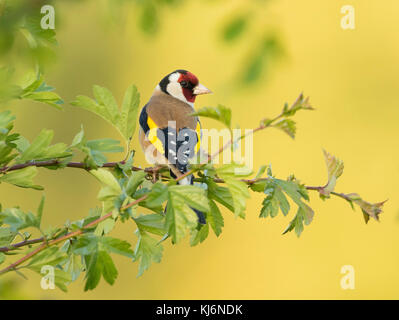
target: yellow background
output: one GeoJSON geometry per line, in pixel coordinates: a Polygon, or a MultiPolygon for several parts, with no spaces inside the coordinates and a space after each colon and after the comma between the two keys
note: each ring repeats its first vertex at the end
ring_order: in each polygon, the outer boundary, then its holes
{"type": "MultiPolygon", "coordinates": [[[[271,129],[257,134],[254,140],[255,168],[271,162],[275,174],[282,179],[293,173],[306,184],[321,185],[327,180],[322,147],[345,161],[345,172],[336,185],[339,192],[356,192],[371,203],[388,199],[379,223],[371,221],[365,226],[360,210],[353,211],[345,201],[336,198],[323,202],[313,193],[311,204],[315,211],[314,220],[299,240],[293,233],[280,235],[295,212],[286,217],[258,219],[262,198],[258,193],[248,202],[247,220],[236,219],[224,209],[225,226],[219,239],[212,233],[205,242],[191,249],[187,242],[174,246],[166,243],[162,264],[154,264],[141,278],[136,278],[137,264],[122,257],[114,257],[120,275],[113,287],[102,281],[94,292],[83,292],[83,277],[72,284],[66,294],[57,289],[45,291],[40,288],[40,276],[27,272],[28,282],[10,273],[4,279],[16,279],[17,292],[24,298],[75,299],[314,299],[368,299],[399,298],[398,203],[399,175],[398,147],[399,43],[399,3],[395,0],[342,1],[292,0],[251,1],[251,6],[259,11],[253,15],[251,32],[231,46],[220,42],[219,31],[226,19],[250,2],[246,1],[188,1],[174,9],[163,9],[159,34],[152,36],[144,35],[137,27],[134,9],[124,10],[125,21],[115,21],[110,29],[104,3],[99,1],[57,2],[57,37],[60,43],[58,62],[47,72],[47,80],[68,103],[78,94],[91,95],[91,85],[96,84],[108,87],[120,102],[125,89],[132,83],[137,85],[142,96],[142,104],[149,98],[154,87],[164,75],[178,68],[186,68],[198,76],[201,82],[214,91],[214,95],[198,97],[196,107],[221,103],[233,109],[233,122],[244,128],[256,127],[261,118],[276,115],[285,101],[292,102],[301,91],[310,96],[316,111],[297,114],[298,132],[295,140],[276,130],[271,129]],[[273,29],[284,45],[285,55],[257,85],[247,88],[233,87],[231,79],[246,59],[248,48],[264,30],[273,29]],[[341,6],[353,4],[356,11],[356,30],[344,30],[340,28],[341,6]],[[350,264],[355,268],[355,290],[341,290],[341,266],[350,264]]],[[[68,169],[56,172],[41,168],[36,182],[44,186],[47,199],[44,216],[44,226],[55,226],[85,216],[89,209],[99,204],[96,198],[99,187],[94,178],[80,170],[68,169]]],[[[66,104],[63,113],[45,105],[30,103],[14,103],[12,109],[17,115],[17,130],[32,140],[43,127],[55,130],[55,140],[69,143],[83,124],[89,138],[120,138],[113,128],[96,116],[66,104]]],[[[19,204],[24,210],[36,210],[42,193],[1,184],[0,191],[3,208],[19,204]]],[[[117,225],[112,234],[135,243],[134,224],[117,225]]],[[[135,164],[145,166],[144,156],[138,151],[135,164]]],[[[210,128],[216,124],[211,120],[203,120],[204,127],[210,128]]]]}

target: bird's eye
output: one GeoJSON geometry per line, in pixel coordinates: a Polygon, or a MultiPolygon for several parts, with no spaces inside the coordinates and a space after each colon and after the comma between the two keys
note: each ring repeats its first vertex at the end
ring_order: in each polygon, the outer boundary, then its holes
{"type": "Polygon", "coordinates": [[[181,81],[180,83],[183,88],[187,88],[188,86],[188,82],[186,81],[181,81]]]}

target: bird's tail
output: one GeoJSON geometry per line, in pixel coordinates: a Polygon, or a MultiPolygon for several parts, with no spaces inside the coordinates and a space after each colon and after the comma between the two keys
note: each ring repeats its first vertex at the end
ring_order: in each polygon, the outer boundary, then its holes
{"type": "MultiPolygon", "coordinates": [[[[195,153],[195,149],[198,139],[195,131],[185,128],[181,129],[178,134],[175,128],[168,127],[162,130],[163,132],[163,144],[165,147],[165,156],[172,165],[182,174],[188,173],[189,167],[189,159],[193,157],[195,153]]],[[[178,181],[179,185],[193,185],[193,175],[188,175],[188,176],[178,181]]],[[[199,224],[206,224],[205,214],[197,209],[193,208],[191,209],[197,214],[199,224]]],[[[170,170],[171,177],[176,178],[176,176],[172,170],[170,170]]]]}

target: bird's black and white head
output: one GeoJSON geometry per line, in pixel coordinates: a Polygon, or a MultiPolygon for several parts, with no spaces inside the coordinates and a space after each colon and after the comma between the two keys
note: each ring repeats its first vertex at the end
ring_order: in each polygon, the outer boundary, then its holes
{"type": "Polygon", "coordinates": [[[176,70],[163,78],[160,82],[157,88],[165,93],[174,97],[175,98],[192,105],[195,101],[197,95],[213,93],[211,91],[201,84],[196,76],[190,72],[185,70],[176,70]]]}

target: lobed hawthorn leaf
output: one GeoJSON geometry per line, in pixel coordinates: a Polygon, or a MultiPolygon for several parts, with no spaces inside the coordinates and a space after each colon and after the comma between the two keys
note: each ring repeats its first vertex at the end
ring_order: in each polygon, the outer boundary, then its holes
{"type": "Polygon", "coordinates": [[[137,231],[138,239],[134,253],[133,261],[139,261],[139,266],[137,278],[140,276],[150,267],[151,263],[159,263],[162,258],[163,246],[155,239],[150,236],[145,232],[137,231]]]}
{"type": "Polygon", "coordinates": [[[29,262],[25,267],[29,268],[30,269],[40,268],[45,265],[48,265],[55,266],[67,258],[66,254],[60,250],[59,249],[58,247],[50,247],[45,249],[41,252],[32,257],[32,258],[29,262]]]}
{"type": "MultiPolygon", "coordinates": [[[[218,202],[234,213],[234,206],[232,194],[230,192],[228,188],[219,185],[214,182],[212,181],[214,180],[207,179],[206,182],[208,186],[208,196],[212,199],[218,202]]],[[[244,218],[244,216],[240,215],[240,217],[244,218]]]]}
{"type": "Polygon", "coordinates": [[[302,110],[314,110],[309,101],[309,97],[304,97],[303,93],[302,92],[290,107],[289,107],[287,102],[284,106],[283,111],[283,113],[282,111],[283,116],[290,117],[294,115],[297,111],[302,110]]]}
{"type": "Polygon", "coordinates": [[[283,131],[287,134],[293,139],[295,138],[296,130],[296,122],[290,119],[282,119],[272,126],[279,129],[283,131]]]}
{"type": "Polygon", "coordinates": [[[37,222],[37,226],[36,227],[40,229],[41,225],[41,222],[43,213],[45,198],[45,196],[43,195],[40,202],[37,212],[36,218],[37,222]]]}
{"type": "Polygon", "coordinates": [[[101,237],[100,240],[101,248],[104,248],[106,251],[120,255],[130,258],[133,258],[134,254],[131,248],[131,244],[126,241],[120,239],[109,237],[101,237]]]}
{"type": "Polygon", "coordinates": [[[50,146],[54,133],[52,130],[43,129],[30,145],[27,147],[25,146],[24,150],[18,159],[18,163],[24,163],[31,160],[42,160],[67,157],[71,155],[67,150],[67,145],[63,143],[58,143],[50,146]]]}
{"type": "Polygon", "coordinates": [[[197,216],[191,208],[194,208],[205,213],[209,212],[210,209],[206,195],[205,190],[192,185],[173,185],[168,187],[168,202],[166,210],[166,219],[165,226],[168,233],[171,237],[173,243],[177,243],[187,235],[187,229],[192,230],[197,226],[197,216]]]}
{"type": "Polygon", "coordinates": [[[84,291],[92,290],[96,288],[99,283],[102,275],[104,280],[111,285],[113,285],[117,277],[118,273],[112,259],[106,251],[98,250],[89,255],[85,256],[85,262],[87,267],[86,276],[86,281],[84,291]]]}
{"type": "Polygon", "coordinates": [[[106,282],[112,285],[114,282],[118,274],[111,257],[108,253],[114,253],[128,257],[133,259],[133,253],[128,242],[118,239],[109,237],[99,236],[92,234],[88,234],[79,238],[73,245],[71,250],[74,255],[81,255],[84,259],[86,270],[86,276],[85,291],[94,289],[98,284],[102,275],[106,282]]]}
{"type": "Polygon", "coordinates": [[[80,131],[74,138],[71,145],[71,148],[76,148],[83,152],[86,156],[84,161],[87,166],[94,169],[102,165],[107,162],[107,158],[103,153],[110,153],[123,152],[124,148],[119,145],[119,140],[109,139],[101,139],[86,141],[84,134],[83,126],[80,131]]]}
{"type": "Polygon", "coordinates": [[[166,232],[165,227],[165,217],[161,214],[145,214],[147,215],[142,215],[134,219],[135,222],[140,231],[142,231],[150,233],[161,236],[164,236],[166,232]]]}
{"type": "Polygon", "coordinates": [[[226,127],[231,128],[231,109],[228,108],[222,105],[218,105],[218,106],[214,108],[210,107],[204,107],[192,114],[194,116],[207,117],[218,121],[224,124],[226,127]]]}
{"type": "Polygon", "coordinates": [[[298,210],[293,220],[292,220],[284,231],[283,234],[285,234],[295,229],[295,232],[297,235],[299,237],[303,231],[305,225],[303,224],[308,225],[312,222],[313,218],[313,211],[310,207],[305,204],[302,206],[298,207],[298,210]]]}
{"type": "Polygon", "coordinates": [[[26,188],[30,188],[38,190],[43,190],[43,187],[34,184],[33,179],[36,176],[37,172],[37,168],[32,166],[31,167],[27,167],[22,169],[17,170],[8,172],[7,173],[0,176],[0,183],[3,182],[9,183],[19,187],[26,188]]]}
{"type": "Polygon", "coordinates": [[[136,191],[133,196],[134,200],[139,198],[146,194],[148,195],[147,199],[139,203],[139,206],[149,209],[157,213],[164,213],[163,204],[168,198],[168,189],[166,185],[159,181],[152,185],[151,189],[146,188],[142,188],[136,191]]]}
{"type": "Polygon", "coordinates": [[[356,193],[353,193],[345,195],[350,199],[351,206],[353,201],[356,204],[361,208],[366,225],[371,217],[377,221],[379,221],[379,216],[382,212],[383,205],[384,205],[387,200],[382,202],[376,203],[370,203],[364,200],[356,193]]]}
{"type": "MultiPolygon", "coordinates": [[[[25,213],[18,208],[6,208],[0,215],[0,221],[5,224],[9,226],[11,232],[17,232],[26,228],[31,227],[40,228],[40,222],[39,218],[32,213],[31,212],[25,213]]],[[[4,230],[5,234],[7,232],[4,230]]]]}
{"type": "Polygon", "coordinates": [[[124,99],[122,104],[121,115],[119,119],[118,127],[121,132],[127,141],[133,136],[136,127],[137,120],[136,122],[140,101],[140,95],[137,90],[136,86],[132,85],[126,90],[125,94],[124,99]]]}
{"type": "Polygon", "coordinates": [[[202,242],[208,237],[209,231],[209,224],[204,224],[206,225],[198,225],[196,229],[191,230],[191,234],[190,243],[191,246],[195,246],[202,242]]]}
{"type": "Polygon", "coordinates": [[[320,191],[320,195],[323,199],[329,197],[331,192],[334,191],[337,179],[342,175],[344,168],[344,164],[341,160],[330,154],[324,150],[323,151],[327,168],[328,172],[328,181],[325,187],[323,187],[320,191]]]}
{"type": "Polygon", "coordinates": [[[7,111],[0,112],[0,133],[2,134],[6,134],[10,131],[13,126],[13,122],[16,118],[15,116],[11,114],[11,111],[5,110],[7,111]]]}
{"type": "Polygon", "coordinates": [[[213,200],[209,200],[210,211],[207,215],[206,219],[213,230],[216,236],[220,235],[222,231],[222,227],[224,227],[224,219],[217,205],[213,200]]]}
{"type": "Polygon", "coordinates": [[[101,182],[103,186],[108,187],[109,193],[115,196],[116,196],[120,195],[122,191],[121,186],[120,186],[118,181],[114,175],[109,171],[105,169],[101,168],[97,169],[90,170],[90,172],[93,176],[97,178],[97,180],[101,182]]]}
{"type": "Polygon", "coordinates": [[[66,273],[70,274],[71,280],[72,282],[76,280],[84,269],[84,265],[83,265],[81,257],[75,254],[72,253],[68,255],[68,258],[63,268],[66,273]]]}
{"type": "MultiPolygon", "coordinates": [[[[15,230],[13,230],[9,227],[0,227],[0,247],[5,247],[10,245],[15,238],[18,232],[15,230]]],[[[0,221],[2,221],[2,220],[1,216],[2,216],[0,213],[0,221]]]]}
{"type": "Polygon", "coordinates": [[[263,202],[263,206],[261,210],[260,217],[264,218],[268,216],[274,218],[278,213],[279,207],[281,210],[285,217],[290,210],[290,206],[288,201],[286,197],[283,192],[282,188],[278,185],[271,179],[266,186],[264,192],[267,196],[263,202]]]}
{"type": "MultiPolygon", "coordinates": [[[[260,215],[260,217],[265,217],[269,216],[273,218],[277,215],[280,208],[284,215],[287,215],[290,209],[290,205],[287,199],[286,194],[298,206],[298,210],[295,216],[283,233],[284,234],[295,229],[297,236],[299,237],[303,230],[303,221],[307,225],[311,223],[314,215],[313,211],[303,200],[309,200],[309,197],[306,188],[291,176],[287,181],[274,178],[270,169],[268,173],[269,179],[263,181],[265,187],[264,192],[267,196],[264,200],[260,215]]],[[[259,189],[259,186],[255,187],[259,189]]]]}
{"type": "Polygon", "coordinates": [[[216,174],[222,178],[226,184],[231,195],[234,211],[235,216],[245,217],[246,199],[250,197],[248,189],[247,184],[236,177],[242,177],[251,174],[250,170],[245,170],[242,165],[234,164],[228,164],[216,169],[216,174]]]}
{"type": "Polygon", "coordinates": [[[74,106],[77,106],[94,113],[106,120],[116,128],[127,141],[130,141],[134,133],[136,127],[137,117],[140,100],[140,96],[136,88],[133,84],[126,90],[121,109],[120,111],[114,96],[108,89],[94,84],[93,89],[94,100],[86,96],[81,95],[77,96],[75,100],[70,103],[74,106]]]}
{"type": "Polygon", "coordinates": [[[127,182],[125,189],[126,194],[130,196],[131,196],[135,193],[137,189],[142,183],[144,181],[147,174],[143,171],[133,171],[127,182]]]}
{"type": "Polygon", "coordinates": [[[109,122],[115,126],[116,126],[118,122],[120,117],[119,110],[117,103],[111,91],[106,88],[97,85],[93,85],[93,94],[98,104],[103,106],[105,107],[103,111],[106,118],[109,122]]]}
{"type": "Polygon", "coordinates": [[[65,102],[62,99],[57,93],[53,92],[54,88],[47,85],[44,81],[43,75],[39,73],[34,76],[34,74],[30,73],[25,81],[26,83],[23,85],[21,95],[20,93],[20,98],[25,99],[29,99],[34,101],[46,103],[58,109],[62,109],[61,105],[65,102]]]}

